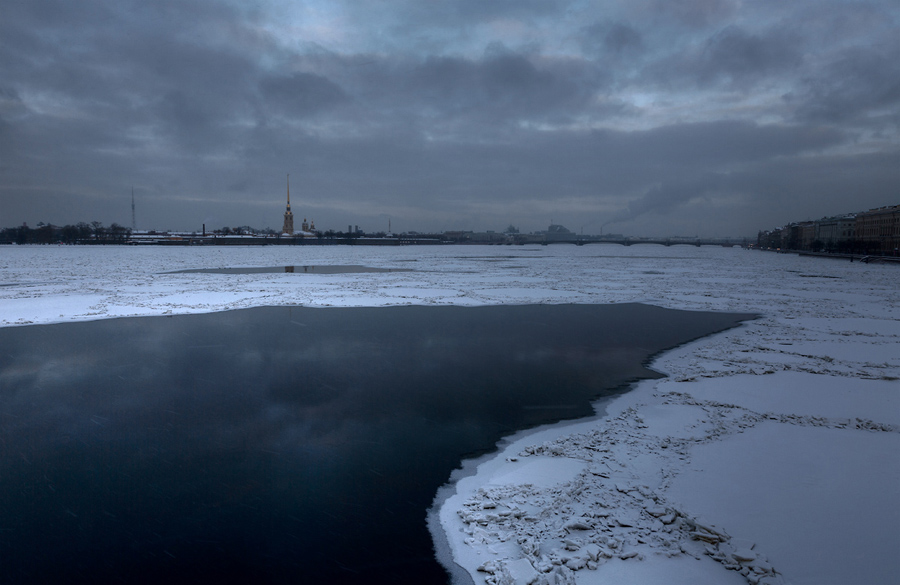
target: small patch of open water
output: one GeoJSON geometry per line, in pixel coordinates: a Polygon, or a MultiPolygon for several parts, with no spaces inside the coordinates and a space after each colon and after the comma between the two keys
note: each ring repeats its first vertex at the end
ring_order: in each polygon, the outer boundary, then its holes
{"type": "Polygon", "coordinates": [[[637,304],[464,307],[315,308],[269,307],[202,315],[138,318],[0,329],[0,583],[447,583],[447,575],[435,559],[425,516],[436,492],[464,458],[492,450],[501,437],[538,424],[593,415],[591,400],[620,390],[629,381],[658,375],[642,366],[656,352],[737,324],[751,316],[675,311],[637,304]]]}
{"type": "Polygon", "coordinates": [[[196,273],[225,274],[248,274],[281,273],[328,274],[382,273],[387,272],[410,272],[412,269],[397,269],[370,267],[358,265],[320,265],[298,266],[290,265],[288,266],[264,267],[247,267],[192,269],[187,269],[167,272],[163,274],[196,273]]]}

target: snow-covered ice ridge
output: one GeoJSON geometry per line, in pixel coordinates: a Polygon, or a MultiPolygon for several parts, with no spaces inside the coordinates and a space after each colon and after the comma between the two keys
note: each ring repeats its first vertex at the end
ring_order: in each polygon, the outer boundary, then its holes
{"type": "Polygon", "coordinates": [[[607,403],[601,418],[524,433],[451,487],[432,524],[447,539],[461,578],[480,583],[670,584],[675,583],[893,583],[900,572],[900,326],[900,268],[723,248],[601,246],[364,248],[360,247],[169,248],[3,247],[0,251],[0,326],[10,326],[116,317],[217,311],[261,305],[378,306],[405,304],[456,304],[645,302],[673,309],[757,312],[762,317],[737,329],[691,343],[658,357],[652,366],[669,377],[638,384],[634,390],[607,403]],[[338,264],[413,269],[409,272],[350,274],[162,274],[178,269],[338,264]]]}

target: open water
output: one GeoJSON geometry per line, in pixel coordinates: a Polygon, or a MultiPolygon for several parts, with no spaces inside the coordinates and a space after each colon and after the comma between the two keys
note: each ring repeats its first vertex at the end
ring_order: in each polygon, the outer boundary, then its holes
{"type": "Polygon", "coordinates": [[[735,325],[750,315],[676,311],[636,304],[463,307],[306,308],[268,307],[200,315],[134,318],[0,329],[0,583],[446,583],[448,578],[434,556],[425,516],[436,492],[463,459],[492,450],[501,437],[537,425],[593,415],[592,400],[622,390],[635,379],[658,376],[643,366],[659,351],[735,325]]]}

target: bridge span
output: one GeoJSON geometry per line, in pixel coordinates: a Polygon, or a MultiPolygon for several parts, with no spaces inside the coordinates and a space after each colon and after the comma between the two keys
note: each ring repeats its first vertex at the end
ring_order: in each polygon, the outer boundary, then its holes
{"type": "Polygon", "coordinates": [[[703,238],[693,239],[671,238],[581,238],[567,239],[549,239],[543,242],[545,245],[554,244],[572,244],[576,245],[595,244],[615,244],[625,246],[629,246],[641,244],[648,244],[661,245],[666,247],[680,245],[700,247],[705,246],[738,247],[747,248],[751,246],[751,241],[747,239],[719,238],[703,238]]]}

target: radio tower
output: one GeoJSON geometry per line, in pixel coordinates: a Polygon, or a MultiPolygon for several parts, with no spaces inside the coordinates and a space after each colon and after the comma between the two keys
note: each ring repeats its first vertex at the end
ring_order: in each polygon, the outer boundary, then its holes
{"type": "Polygon", "coordinates": [[[136,231],[135,207],[134,195],[134,191],[132,186],[131,200],[132,199],[131,203],[132,217],[132,232],[136,231]]]}

